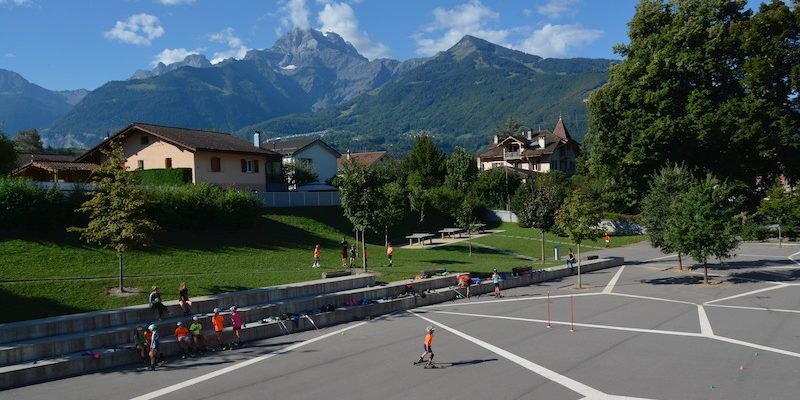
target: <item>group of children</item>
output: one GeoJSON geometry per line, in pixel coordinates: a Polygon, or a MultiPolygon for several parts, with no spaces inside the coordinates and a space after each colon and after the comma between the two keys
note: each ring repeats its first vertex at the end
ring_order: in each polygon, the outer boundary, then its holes
{"type": "MultiPolygon", "coordinates": [[[[358,252],[357,247],[354,243],[351,247],[344,236],[339,244],[342,263],[343,268],[354,268],[357,266],[358,252]]],[[[314,246],[313,255],[314,262],[313,260],[312,268],[320,268],[320,245],[318,244],[314,246]]],[[[388,267],[393,267],[393,256],[394,248],[390,241],[387,245],[386,251],[388,262],[388,267]]],[[[364,252],[364,260],[366,263],[367,255],[367,251],[365,247],[364,252]]]]}
{"type": "MultiPolygon", "coordinates": [[[[197,355],[201,355],[208,351],[203,334],[203,326],[198,316],[193,316],[191,324],[187,327],[182,320],[176,323],[175,336],[178,344],[182,359],[189,357],[193,358],[197,355]]],[[[137,326],[134,332],[134,340],[135,346],[140,356],[145,363],[149,363],[150,370],[154,370],[159,360],[163,360],[163,355],[160,351],[161,337],[155,324],[151,324],[146,329],[142,326],[137,326]]],[[[225,325],[225,319],[219,308],[215,308],[211,320],[218,346],[210,351],[229,350],[243,345],[241,331],[246,326],[236,306],[230,306],[229,323],[233,330],[235,337],[235,341],[226,346],[223,332],[225,325]]]]}

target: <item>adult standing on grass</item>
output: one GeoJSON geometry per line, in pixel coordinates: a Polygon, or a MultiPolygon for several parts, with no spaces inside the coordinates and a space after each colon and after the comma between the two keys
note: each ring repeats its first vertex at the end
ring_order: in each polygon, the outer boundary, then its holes
{"type": "Polygon", "coordinates": [[[357,259],[357,248],[355,244],[354,243],[350,249],[350,265],[349,263],[350,268],[355,268],[357,259]]]}
{"type": "Polygon", "coordinates": [[[499,298],[503,296],[501,296],[500,285],[500,276],[496,268],[495,270],[494,268],[492,276],[492,281],[494,285],[494,294],[496,298],[499,298]]]}
{"type": "Polygon", "coordinates": [[[313,252],[314,262],[311,268],[320,268],[320,244],[316,244],[313,252]]]}
{"type": "Polygon", "coordinates": [[[157,286],[153,286],[149,298],[150,308],[157,310],[158,315],[158,319],[161,320],[164,313],[168,313],[166,314],[169,315],[168,311],[166,307],[163,303],[161,297],[160,288],[157,286]]]}
{"type": "Polygon", "coordinates": [[[393,266],[393,252],[394,250],[392,245],[391,242],[388,242],[387,247],[387,257],[389,262],[388,266],[391,267],[393,266]]]}
{"type": "Polygon", "coordinates": [[[155,324],[151,324],[148,329],[151,333],[149,356],[150,356],[150,369],[151,371],[155,370],[155,367],[160,347],[160,336],[158,332],[155,324]]]}
{"type": "Polygon", "coordinates": [[[342,262],[342,266],[343,268],[347,267],[348,255],[349,245],[346,239],[347,238],[343,236],[341,241],[340,242],[340,247],[342,262]]]}
{"type": "Polygon", "coordinates": [[[179,304],[184,313],[184,316],[188,316],[191,312],[191,307],[192,303],[188,296],[188,289],[186,286],[185,282],[181,282],[179,288],[179,304]]]}

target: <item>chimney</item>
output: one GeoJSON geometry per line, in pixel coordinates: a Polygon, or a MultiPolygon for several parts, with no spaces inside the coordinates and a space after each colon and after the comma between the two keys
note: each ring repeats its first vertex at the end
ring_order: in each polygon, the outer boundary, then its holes
{"type": "Polygon", "coordinates": [[[531,129],[527,131],[527,138],[529,141],[532,140],[532,129],[531,129]]]}
{"type": "Polygon", "coordinates": [[[538,138],[538,143],[540,148],[545,148],[545,136],[544,134],[540,134],[538,138]]]}
{"type": "Polygon", "coordinates": [[[348,149],[346,155],[346,160],[350,160],[351,158],[351,153],[350,149],[348,149]]]}
{"type": "Polygon", "coordinates": [[[256,130],[254,131],[253,142],[254,146],[258,148],[260,147],[260,136],[262,132],[258,130],[256,130]]]}
{"type": "Polygon", "coordinates": [[[493,140],[493,144],[498,144],[499,142],[499,137],[498,135],[494,135],[493,140]]]}

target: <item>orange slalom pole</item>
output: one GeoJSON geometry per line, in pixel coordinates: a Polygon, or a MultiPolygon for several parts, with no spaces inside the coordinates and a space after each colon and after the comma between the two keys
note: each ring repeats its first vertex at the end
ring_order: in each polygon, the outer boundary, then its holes
{"type": "Polygon", "coordinates": [[[548,329],[551,328],[551,322],[550,303],[550,292],[548,289],[547,296],[547,327],[548,329]]]}
{"type": "Polygon", "coordinates": [[[575,330],[574,325],[574,298],[571,294],[570,298],[571,304],[570,303],[571,315],[571,332],[572,334],[575,330]]]}

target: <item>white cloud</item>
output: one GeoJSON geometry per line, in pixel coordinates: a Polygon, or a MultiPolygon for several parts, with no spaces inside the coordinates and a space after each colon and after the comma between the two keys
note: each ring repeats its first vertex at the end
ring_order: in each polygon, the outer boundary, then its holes
{"type": "Polygon", "coordinates": [[[175,5],[190,4],[195,2],[195,0],[159,0],[163,5],[167,5],[170,6],[175,5]]]}
{"type": "Polygon", "coordinates": [[[289,0],[279,8],[281,13],[285,14],[281,19],[281,24],[284,28],[289,29],[295,28],[306,29],[310,28],[309,17],[309,9],[307,8],[305,0],[289,0]]]}
{"type": "Polygon", "coordinates": [[[137,45],[149,46],[154,39],[164,35],[165,31],[156,16],[142,13],[130,16],[126,21],[117,21],[115,25],[110,31],[104,32],[104,36],[108,39],[114,39],[126,43],[137,45]]]}
{"type": "Polygon", "coordinates": [[[321,25],[319,29],[324,32],[331,31],[335,32],[351,43],[361,54],[370,59],[388,57],[389,53],[389,48],[382,43],[371,40],[367,33],[359,30],[359,23],[352,8],[349,4],[341,2],[330,2],[325,4],[323,9],[319,12],[318,19],[321,25]]]}
{"type": "Polygon", "coordinates": [[[32,1],[30,0],[0,0],[0,6],[6,5],[11,6],[28,6],[32,5],[32,1]]]}
{"type": "Polygon", "coordinates": [[[6,58],[14,58],[17,56],[13,53],[5,53],[4,56],[6,58]]]}
{"type": "Polygon", "coordinates": [[[434,22],[424,28],[422,32],[415,35],[418,48],[417,53],[425,56],[432,55],[439,51],[445,50],[451,47],[466,35],[472,35],[488,41],[506,46],[511,46],[505,42],[509,34],[509,30],[491,28],[489,23],[499,21],[499,14],[490,9],[477,0],[459,5],[452,9],[435,8],[433,12],[434,16],[434,22]]]}
{"type": "Polygon", "coordinates": [[[565,56],[569,47],[576,47],[591,43],[603,35],[603,31],[594,29],[587,29],[578,24],[570,25],[559,25],[547,24],[535,31],[528,37],[522,41],[518,48],[523,51],[543,57],[558,57],[565,56]]]}
{"type": "Polygon", "coordinates": [[[537,12],[540,14],[552,19],[557,19],[564,15],[573,15],[577,13],[577,9],[576,4],[579,0],[549,0],[548,2],[537,7],[537,12]]]}
{"type": "Polygon", "coordinates": [[[244,45],[241,39],[235,36],[233,28],[229,27],[215,34],[214,34],[209,37],[210,42],[224,43],[228,46],[228,50],[220,52],[215,52],[212,57],[211,63],[216,64],[228,58],[243,59],[249,49],[244,45]]]}
{"type": "Polygon", "coordinates": [[[168,65],[177,62],[182,61],[188,56],[194,54],[201,54],[201,49],[193,50],[188,50],[184,48],[169,49],[167,48],[155,56],[151,62],[151,65],[155,67],[159,62],[168,65]]]}

